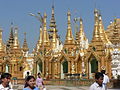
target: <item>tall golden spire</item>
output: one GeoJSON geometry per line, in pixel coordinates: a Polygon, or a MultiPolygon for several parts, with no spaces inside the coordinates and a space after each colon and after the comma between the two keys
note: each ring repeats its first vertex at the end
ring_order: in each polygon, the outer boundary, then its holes
{"type": "Polygon", "coordinates": [[[52,35],[54,31],[53,30],[55,27],[56,37],[58,38],[56,26],[56,23],[54,15],[54,5],[52,5],[52,14],[50,22],[50,23],[49,27],[50,25],[49,36],[50,34],[49,38],[52,39],[53,37],[52,36],[54,35],[52,35]]]}
{"type": "Polygon", "coordinates": [[[99,26],[100,36],[102,40],[105,44],[111,44],[111,43],[108,38],[105,32],[104,27],[102,20],[102,17],[100,13],[99,16],[99,26]]]}
{"type": "Polygon", "coordinates": [[[40,28],[39,39],[37,45],[37,52],[39,50],[42,44],[42,26],[40,26],[40,28]]]}
{"type": "Polygon", "coordinates": [[[68,24],[66,37],[65,44],[74,44],[75,43],[74,40],[72,33],[71,25],[71,21],[70,17],[71,15],[69,10],[67,14],[68,20],[68,24]]]}
{"type": "Polygon", "coordinates": [[[93,34],[92,42],[96,41],[94,40],[99,40],[100,39],[99,36],[100,32],[99,34],[98,22],[99,24],[99,18],[98,20],[99,16],[98,11],[96,8],[94,11],[94,21],[95,21],[93,34]]]}
{"type": "Polygon", "coordinates": [[[18,39],[18,27],[15,27],[14,30],[14,41],[13,48],[19,48],[20,47],[18,39]]]}
{"type": "Polygon", "coordinates": [[[51,28],[55,28],[56,30],[56,23],[54,15],[54,6],[52,6],[52,16],[50,22],[50,26],[51,28]]]}
{"type": "Polygon", "coordinates": [[[104,34],[104,28],[102,20],[102,17],[100,13],[99,15],[99,28],[100,36],[103,41],[105,41],[104,34]]]}
{"type": "Polygon", "coordinates": [[[39,45],[43,44],[42,43],[42,26],[40,26],[40,30],[39,41],[39,45]]]}
{"type": "Polygon", "coordinates": [[[80,49],[82,50],[83,49],[87,49],[88,47],[88,40],[85,35],[83,25],[83,21],[81,17],[80,19],[80,26],[79,35],[79,39],[80,49]]]}
{"type": "Polygon", "coordinates": [[[24,52],[30,51],[29,50],[26,38],[26,31],[24,34],[24,40],[23,47],[22,47],[24,52]]]}
{"type": "Polygon", "coordinates": [[[0,28],[0,51],[4,51],[5,49],[5,48],[2,38],[2,28],[0,28]]]}
{"type": "Polygon", "coordinates": [[[43,23],[44,21],[43,28],[43,40],[42,38],[43,45],[50,45],[49,37],[48,34],[47,30],[46,21],[47,16],[45,12],[44,14],[44,18],[43,21],[44,19],[43,23]]]}
{"type": "Polygon", "coordinates": [[[11,29],[9,39],[7,43],[7,47],[11,47],[10,48],[13,46],[14,40],[13,27],[13,23],[11,23],[11,26],[10,31],[11,29]]]}
{"type": "Polygon", "coordinates": [[[85,37],[86,39],[85,33],[84,35],[83,23],[82,18],[80,18],[80,29],[79,33],[80,39],[81,41],[83,37],[84,38],[85,37]]]}

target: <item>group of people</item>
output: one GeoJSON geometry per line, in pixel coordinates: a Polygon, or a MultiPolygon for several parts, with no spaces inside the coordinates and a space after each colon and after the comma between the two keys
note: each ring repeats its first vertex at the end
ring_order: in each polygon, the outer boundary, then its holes
{"type": "Polygon", "coordinates": [[[107,84],[109,81],[109,77],[105,74],[105,70],[100,71],[102,72],[97,72],[95,75],[95,82],[91,85],[89,90],[107,90],[107,84]]]}
{"type": "MultiPolygon", "coordinates": [[[[31,75],[28,75],[25,79],[25,84],[23,90],[45,90],[45,87],[43,83],[43,79],[41,77],[40,73],[38,73],[38,76],[36,80],[35,77],[31,75]]],[[[2,73],[0,80],[0,90],[13,90],[11,82],[11,74],[7,73],[2,73]]]]}
{"type": "MultiPolygon", "coordinates": [[[[35,77],[30,75],[27,75],[25,79],[25,84],[23,90],[45,90],[46,89],[44,85],[43,80],[41,77],[40,73],[38,73],[38,76],[36,80],[35,77]]],[[[105,73],[105,70],[100,71],[102,72],[97,72],[95,75],[95,82],[90,86],[90,90],[107,90],[107,83],[109,82],[109,78],[108,77],[105,73]]],[[[0,78],[0,90],[13,90],[12,87],[12,85],[10,81],[11,81],[11,74],[7,73],[2,73],[1,77],[0,78]]]]}

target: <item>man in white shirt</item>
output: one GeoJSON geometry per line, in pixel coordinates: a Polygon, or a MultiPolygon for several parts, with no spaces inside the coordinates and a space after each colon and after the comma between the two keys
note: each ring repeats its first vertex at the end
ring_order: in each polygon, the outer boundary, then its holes
{"type": "Polygon", "coordinates": [[[95,74],[95,82],[91,85],[89,90],[105,90],[105,86],[103,84],[103,77],[104,77],[102,73],[98,72],[95,74]]]}
{"type": "Polygon", "coordinates": [[[106,90],[107,90],[107,83],[109,83],[109,77],[105,74],[105,70],[102,70],[101,73],[103,73],[104,76],[103,81],[103,85],[105,86],[106,90]]]}
{"type": "Polygon", "coordinates": [[[1,76],[1,79],[0,90],[12,90],[14,89],[10,88],[9,83],[11,79],[11,74],[7,73],[3,73],[1,76]]]}

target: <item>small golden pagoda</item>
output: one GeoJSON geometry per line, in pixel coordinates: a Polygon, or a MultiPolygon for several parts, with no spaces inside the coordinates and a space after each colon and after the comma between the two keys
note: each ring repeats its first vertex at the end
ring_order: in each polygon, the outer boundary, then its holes
{"type": "Polygon", "coordinates": [[[2,31],[0,31],[0,36],[1,40],[0,38],[1,47],[4,49],[1,49],[1,59],[2,57],[1,62],[1,64],[0,69],[1,67],[0,71],[3,72],[8,72],[12,74],[12,77],[21,78],[23,77],[23,69],[22,65],[23,61],[22,60],[23,56],[22,49],[20,47],[18,39],[18,29],[17,27],[13,27],[13,24],[11,24],[11,28],[10,35],[9,39],[5,47],[4,43],[3,45],[2,38],[2,31]]]}
{"type": "Polygon", "coordinates": [[[94,26],[93,37],[91,43],[90,42],[89,46],[86,56],[85,61],[86,61],[85,65],[86,64],[85,66],[87,66],[86,68],[87,72],[86,72],[88,76],[88,78],[93,78],[95,72],[100,72],[103,68],[107,70],[106,71],[111,78],[111,65],[110,67],[111,63],[111,56],[110,58],[108,54],[109,50],[108,52],[104,51],[108,48],[106,48],[107,43],[108,45],[110,41],[105,37],[107,37],[106,35],[103,27],[104,27],[102,23],[102,20],[101,15],[100,15],[98,10],[96,9],[95,8],[94,15],[95,22],[94,26]]]}

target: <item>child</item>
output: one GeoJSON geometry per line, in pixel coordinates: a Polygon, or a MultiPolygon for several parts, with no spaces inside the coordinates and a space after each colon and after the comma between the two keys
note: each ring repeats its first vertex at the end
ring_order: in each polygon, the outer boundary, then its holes
{"type": "Polygon", "coordinates": [[[36,83],[37,87],[42,89],[46,87],[44,87],[43,79],[41,77],[40,73],[38,73],[38,78],[36,79],[36,83]]]}
{"type": "Polygon", "coordinates": [[[25,90],[41,90],[39,88],[35,87],[35,80],[34,76],[28,76],[26,79],[24,88],[22,89],[25,90]]]}
{"type": "Polygon", "coordinates": [[[104,77],[102,73],[98,72],[95,74],[95,82],[91,85],[89,90],[105,90],[105,86],[103,84],[103,77],[104,77]]]}

